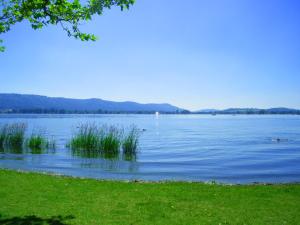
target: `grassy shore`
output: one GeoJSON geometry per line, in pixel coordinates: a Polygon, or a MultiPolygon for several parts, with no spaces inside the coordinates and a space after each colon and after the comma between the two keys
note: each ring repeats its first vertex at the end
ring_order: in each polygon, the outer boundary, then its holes
{"type": "Polygon", "coordinates": [[[0,224],[8,225],[13,224],[49,224],[53,225],[74,224],[82,225],[87,224],[156,224],[185,224],[189,225],[196,224],[281,224],[300,224],[300,184],[274,185],[226,185],[178,182],[156,183],[143,183],[108,181],[102,181],[29,173],[24,173],[6,170],[0,170],[0,224]]]}

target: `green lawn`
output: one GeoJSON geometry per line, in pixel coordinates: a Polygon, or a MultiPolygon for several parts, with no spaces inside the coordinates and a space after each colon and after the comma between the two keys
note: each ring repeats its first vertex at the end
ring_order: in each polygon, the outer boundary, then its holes
{"type": "Polygon", "coordinates": [[[87,224],[153,224],[157,225],[176,224],[185,224],[189,225],[196,224],[259,224],[264,225],[275,224],[300,224],[300,185],[239,185],[229,186],[212,184],[176,182],[160,183],[145,183],[102,181],[45,175],[33,173],[23,173],[5,170],[0,170],[0,224],[12,225],[49,224],[53,225],[72,224],[82,225],[87,224]]]}

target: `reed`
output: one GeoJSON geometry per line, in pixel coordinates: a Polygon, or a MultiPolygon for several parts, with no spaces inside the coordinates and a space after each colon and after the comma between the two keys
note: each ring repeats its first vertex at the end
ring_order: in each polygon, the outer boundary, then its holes
{"type": "Polygon", "coordinates": [[[123,140],[122,145],[123,153],[128,156],[129,155],[137,154],[136,153],[138,148],[138,144],[140,135],[140,132],[138,128],[134,125],[132,125],[129,130],[129,131],[125,136],[123,140]]]}
{"type": "Polygon", "coordinates": [[[101,138],[100,144],[101,150],[102,151],[106,153],[110,153],[114,154],[119,152],[122,141],[123,129],[120,128],[116,126],[112,126],[106,127],[108,126],[103,126],[101,129],[101,134],[102,134],[100,138],[101,138]]]}
{"type": "Polygon", "coordinates": [[[80,124],[77,128],[77,130],[67,145],[72,151],[73,155],[80,156],[80,157],[85,156],[89,158],[100,157],[112,159],[114,158],[118,158],[121,149],[123,150],[123,154],[126,159],[135,158],[137,152],[140,133],[139,129],[134,125],[130,127],[128,132],[124,136],[124,129],[120,127],[112,125],[107,125],[99,126],[94,123],[86,123],[80,124]]]}
{"type": "Polygon", "coordinates": [[[94,150],[96,151],[101,149],[100,145],[101,143],[101,133],[98,127],[94,124],[88,123],[84,123],[86,124],[79,124],[78,129],[75,134],[72,138],[68,145],[71,149],[94,150]]]}
{"type": "Polygon", "coordinates": [[[122,138],[122,133],[123,135],[122,129],[116,126],[98,126],[93,123],[86,123],[78,125],[78,129],[67,146],[74,150],[74,149],[78,150],[87,151],[94,151],[103,153],[115,153],[120,151],[120,149],[122,138]]]}
{"type": "Polygon", "coordinates": [[[7,124],[3,125],[1,125],[0,128],[0,148],[3,148],[4,147],[5,139],[6,141],[7,131],[7,124]]]}
{"type": "Polygon", "coordinates": [[[26,139],[25,144],[26,142],[26,147],[31,149],[33,152],[34,153],[41,153],[42,150],[51,149],[55,149],[55,142],[54,140],[50,140],[42,134],[40,133],[36,134],[32,134],[29,138],[26,139]]]}
{"type": "Polygon", "coordinates": [[[2,148],[22,148],[23,146],[26,128],[27,128],[26,124],[22,123],[15,123],[11,124],[6,124],[1,126],[0,131],[0,144],[2,148]]]}

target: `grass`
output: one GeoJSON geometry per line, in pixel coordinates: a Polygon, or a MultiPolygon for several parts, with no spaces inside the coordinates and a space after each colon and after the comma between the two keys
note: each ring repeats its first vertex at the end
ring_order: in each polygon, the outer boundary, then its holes
{"type": "Polygon", "coordinates": [[[100,145],[101,137],[101,133],[98,127],[94,124],[87,123],[85,124],[80,124],[77,131],[70,141],[69,146],[70,148],[78,150],[78,149],[89,150],[93,150],[95,151],[100,150],[101,146],[100,145]]]}
{"type": "Polygon", "coordinates": [[[53,176],[31,173],[22,173],[14,171],[0,170],[0,224],[62,224],[94,225],[103,224],[107,225],[114,224],[153,224],[157,225],[174,224],[186,225],[201,224],[230,224],[279,225],[286,224],[293,225],[300,224],[300,184],[259,185],[226,185],[178,182],[154,183],[125,182],[113,181],[99,181],[95,180],[53,176]]]}
{"type": "Polygon", "coordinates": [[[104,126],[102,129],[102,134],[104,134],[100,137],[101,139],[100,144],[101,142],[101,150],[106,153],[110,153],[114,154],[115,153],[119,153],[120,149],[122,136],[123,132],[122,129],[119,128],[115,126],[108,126],[110,127],[104,126]]]}
{"type": "Polygon", "coordinates": [[[33,134],[28,138],[26,139],[25,144],[26,142],[26,147],[32,150],[32,153],[41,153],[43,150],[48,149],[55,149],[55,143],[52,139],[51,141],[46,137],[42,134],[38,133],[40,134],[33,134]]]}
{"type": "Polygon", "coordinates": [[[44,135],[40,134],[32,134],[29,138],[25,138],[26,134],[27,127],[25,123],[13,123],[11,124],[5,124],[0,126],[0,149],[4,150],[5,152],[14,153],[19,153],[17,154],[23,153],[24,149],[24,147],[32,150],[32,153],[41,153],[42,150],[49,149],[55,149],[55,144],[54,140],[48,140],[44,135]]]}
{"type": "MultiPolygon", "coordinates": [[[[98,126],[92,123],[80,124],[74,136],[71,139],[67,146],[71,148],[74,155],[91,158],[102,157],[111,159],[120,158],[120,150],[122,147],[123,153],[123,157],[126,161],[132,158],[136,158],[137,146],[138,148],[139,131],[136,126],[131,126],[128,132],[124,134],[124,129],[117,126],[98,126]]],[[[16,123],[12,124],[7,124],[0,126],[0,149],[6,150],[12,153],[22,153],[24,147],[31,150],[31,153],[40,153],[47,149],[55,149],[55,142],[48,140],[48,138],[41,134],[33,134],[29,137],[25,139],[26,125],[23,123],[16,123]],[[21,151],[15,152],[16,148],[21,151]]]]}
{"type": "Polygon", "coordinates": [[[132,126],[128,134],[127,133],[123,139],[124,133],[123,129],[117,126],[98,126],[94,124],[88,123],[78,125],[78,129],[68,145],[72,150],[75,155],[88,155],[95,156],[99,155],[108,158],[115,158],[119,155],[121,147],[126,154],[135,154],[137,148],[138,140],[138,129],[134,126],[132,126]],[[80,154],[81,151],[84,154],[80,154]]]}
{"type": "Polygon", "coordinates": [[[136,126],[131,126],[131,127],[128,133],[125,137],[122,144],[123,153],[126,155],[131,155],[136,154],[138,146],[139,136],[140,136],[140,132],[136,126]]]}
{"type": "Polygon", "coordinates": [[[0,144],[2,148],[15,148],[19,149],[23,147],[23,145],[25,134],[26,128],[26,124],[22,123],[15,123],[11,124],[6,124],[1,126],[0,129],[0,144]]]}
{"type": "Polygon", "coordinates": [[[6,133],[6,131],[7,125],[1,125],[0,128],[0,148],[3,148],[5,142],[6,136],[7,131],[6,133]]]}

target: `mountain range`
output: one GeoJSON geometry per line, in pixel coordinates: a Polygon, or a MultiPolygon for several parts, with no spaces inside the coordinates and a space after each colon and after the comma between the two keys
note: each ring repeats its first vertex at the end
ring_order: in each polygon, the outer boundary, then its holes
{"type": "Polygon", "coordinates": [[[126,113],[124,112],[133,113],[150,113],[154,112],[169,113],[179,113],[185,110],[166,103],[162,104],[157,104],[153,103],[149,104],[142,104],[134,102],[129,101],[123,102],[117,102],[104,100],[95,98],[87,99],[77,99],[58,97],[50,97],[38,95],[16,94],[0,94],[0,110],[3,112],[33,113],[73,113],[80,112],[109,113],[126,113]]]}
{"type": "Polygon", "coordinates": [[[159,104],[152,103],[148,104],[143,104],[130,101],[121,102],[109,101],[95,98],[85,99],[77,99],[58,97],[50,97],[38,95],[16,94],[0,94],[0,113],[152,113],[156,112],[165,113],[182,113],[189,114],[187,113],[200,114],[276,114],[300,114],[300,110],[280,107],[278,108],[263,109],[255,108],[231,108],[222,110],[214,109],[207,109],[191,112],[182,108],[177,107],[167,103],[159,104]]]}
{"type": "Polygon", "coordinates": [[[300,114],[300,110],[287,108],[281,107],[277,107],[279,108],[262,109],[256,108],[231,108],[223,110],[211,109],[206,109],[197,111],[194,113],[201,114],[300,114]]]}

